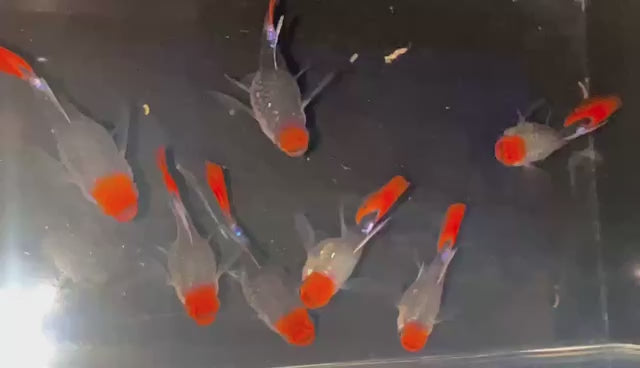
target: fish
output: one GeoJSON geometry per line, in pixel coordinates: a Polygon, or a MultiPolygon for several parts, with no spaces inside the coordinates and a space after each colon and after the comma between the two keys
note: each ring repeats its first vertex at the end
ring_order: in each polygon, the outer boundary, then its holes
{"type": "Polygon", "coordinates": [[[437,255],[425,271],[424,263],[422,264],[415,280],[404,293],[397,304],[398,313],[397,326],[401,344],[406,351],[413,352],[418,352],[425,346],[434,327],[438,322],[438,316],[440,308],[445,276],[448,268],[457,250],[456,242],[466,210],[466,205],[462,203],[456,203],[449,206],[444,219],[437,245],[437,255]]]}
{"type": "MultiPolygon", "coordinates": [[[[238,265],[231,265],[235,269],[228,272],[240,283],[243,294],[248,303],[262,321],[273,331],[280,335],[287,343],[297,346],[308,346],[315,340],[315,327],[306,309],[300,301],[294,289],[286,286],[281,270],[273,267],[262,267],[251,251],[251,243],[231,211],[231,205],[222,166],[206,160],[205,165],[206,182],[212,194],[215,198],[223,215],[221,221],[216,221],[225,236],[240,246],[247,258],[239,258],[238,265]],[[248,258],[251,262],[242,262],[248,258]]],[[[182,172],[189,183],[193,183],[196,179],[178,165],[178,170],[182,172]]],[[[206,202],[204,194],[196,185],[192,185],[196,190],[201,199],[206,202]]],[[[207,207],[210,215],[216,219],[216,215],[211,208],[207,207]]]]}
{"type": "Polygon", "coordinates": [[[245,78],[246,82],[239,81],[225,75],[228,80],[248,94],[250,98],[250,107],[231,96],[215,91],[209,91],[218,101],[234,110],[238,109],[246,112],[256,120],[264,134],[283,152],[290,157],[299,157],[305,154],[309,147],[310,135],[306,125],[306,116],[304,110],[313,99],[332,81],[336,73],[330,73],[303,99],[296,79],[307,69],[304,69],[295,76],[289,72],[282,56],[278,49],[278,40],[284,17],[280,17],[278,24],[274,26],[274,16],[277,0],[270,0],[264,22],[259,60],[259,67],[256,73],[245,78]]]}
{"type": "Polygon", "coordinates": [[[261,267],[247,261],[248,267],[239,272],[235,273],[235,277],[240,283],[244,297],[249,305],[257,314],[260,319],[273,331],[279,335],[289,344],[296,346],[310,346],[315,339],[315,326],[307,310],[301,302],[293,287],[286,285],[282,270],[271,267],[261,267]]]}
{"type": "Polygon", "coordinates": [[[606,123],[610,117],[622,107],[622,102],[621,98],[615,95],[609,95],[605,96],[598,96],[584,99],[566,118],[563,125],[566,129],[579,123],[585,123],[578,126],[574,134],[581,135],[586,134],[600,127],[606,123]]]}
{"type": "Polygon", "coordinates": [[[208,241],[199,235],[183,203],[177,184],[168,168],[165,147],[160,147],[157,152],[157,165],[162,175],[169,198],[170,207],[176,219],[177,229],[177,237],[167,252],[168,264],[169,282],[174,288],[187,313],[198,325],[205,326],[214,322],[220,306],[218,295],[219,284],[218,280],[227,267],[218,267],[217,259],[208,241]]]}
{"type": "Polygon", "coordinates": [[[22,58],[8,49],[0,47],[0,72],[17,77],[29,83],[38,93],[42,93],[56,108],[64,118],[63,120],[52,119],[52,132],[55,139],[59,157],[67,172],[69,181],[78,186],[85,198],[96,205],[104,214],[113,218],[119,222],[128,222],[133,220],[138,212],[138,191],[131,168],[125,157],[128,132],[128,123],[121,126],[119,134],[119,142],[114,141],[114,137],[102,126],[73,108],[74,112],[72,119],[63,107],[45,80],[37,76],[31,66],[22,58]]]}
{"type": "Polygon", "coordinates": [[[377,191],[371,194],[364,200],[362,205],[359,207],[355,218],[356,224],[361,226],[363,232],[369,232],[373,227],[389,210],[398,199],[408,188],[410,184],[404,177],[397,175],[390,180],[387,184],[377,191]]]}
{"type": "MultiPolygon", "coordinates": [[[[341,237],[325,239],[316,244],[314,231],[307,218],[302,214],[295,214],[295,226],[303,241],[307,254],[306,262],[302,270],[302,283],[300,287],[300,298],[307,308],[314,309],[326,306],[339,289],[344,287],[345,283],[351,275],[361,256],[364,245],[387,224],[389,218],[379,221],[403,192],[395,192],[393,204],[381,200],[375,195],[363,203],[360,208],[367,208],[379,215],[371,228],[366,233],[356,228],[348,228],[344,219],[344,209],[342,204],[339,208],[339,217],[341,228],[341,237]]],[[[386,188],[401,180],[394,178],[378,192],[386,192],[386,188]]]]}
{"type": "Polygon", "coordinates": [[[583,99],[582,103],[569,114],[563,125],[564,130],[557,130],[547,125],[526,121],[525,117],[521,116],[518,123],[514,126],[506,129],[496,143],[494,147],[494,153],[497,160],[504,165],[513,167],[522,166],[530,167],[535,163],[543,160],[572,140],[589,133],[603,126],[608,120],[622,105],[622,100],[614,95],[583,99]]]}

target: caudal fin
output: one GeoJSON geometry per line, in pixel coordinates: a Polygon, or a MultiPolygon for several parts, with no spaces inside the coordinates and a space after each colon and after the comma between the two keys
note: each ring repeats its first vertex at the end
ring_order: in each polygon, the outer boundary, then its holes
{"type": "Polygon", "coordinates": [[[215,197],[222,211],[227,217],[231,218],[230,202],[229,200],[228,193],[223,170],[221,166],[206,160],[205,166],[206,178],[208,185],[215,197]]]}
{"type": "Polygon", "coordinates": [[[456,241],[466,209],[466,205],[462,203],[456,203],[449,206],[442,224],[440,235],[438,241],[438,253],[442,253],[453,249],[455,245],[456,241]]]}
{"type": "Polygon", "coordinates": [[[398,175],[392,178],[390,181],[377,191],[369,195],[358,209],[355,218],[356,224],[360,225],[365,225],[366,230],[369,231],[390,209],[408,188],[410,184],[404,177],[398,175]],[[363,218],[375,215],[369,223],[363,224],[363,218]]]}
{"type": "Polygon", "coordinates": [[[35,73],[30,65],[23,58],[11,51],[3,47],[0,47],[0,72],[12,75],[22,79],[28,82],[35,74],[35,73]]]}
{"type": "Polygon", "coordinates": [[[166,147],[162,146],[158,149],[156,158],[158,167],[162,174],[164,183],[167,190],[170,194],[180,198],[180,196],[177,184],[169,171],[167,163],[166,154],[166,147]]]}
{"type": "Polygon", "coordinates": [[[574,138],[581,135],[586,134],[600,127],[618,110],[622,107],[622,101],[617,95],[609,95],[590,98],[585,100],[573,110],[565,120],[563,124],[565,128],[575,125],[579,123],[583,123],[578,128],[578,132],[569,137],[574,138]]]}

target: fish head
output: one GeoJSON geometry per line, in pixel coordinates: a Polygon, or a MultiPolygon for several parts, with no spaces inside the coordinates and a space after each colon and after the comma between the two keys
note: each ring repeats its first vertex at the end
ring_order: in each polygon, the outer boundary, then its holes
{"type": "Polygon", "coordinates": [[[131,175],[121,172],[110,174],[97,178],[91,191],[91,195],[97,204],[105,214],[112,217],[120,222],[129,222],[137,215],[138,209],[138,194],[136,186],[131,175]]]}
{"type": "Polygon", "coordinates": [[[526,144],[524,139],[519,135],[504,135],[499,138],[495,145],[495,158],[505,166],[523,166],[526,156],[526,144]]]}
{"type": "Polygon", "coordinates": [[[406,351],[413,352],[417,352],[423,349],[426,344],[431,332],[431,328],[428,327],[417,321],[411,321],[404,324],[400,331],[400,340],[403,347],[406,351]]]}
{"type": "Polygon", "coordinates": [[[278,148],[290,157],[300,157],[308,150],[309,142],[309,133],[305,126],[304,121],[292,121],[284,124],[277,133],[276,137],[278,148]]]}
{"type": "Polygon", "coordinates": [[[207,284],[194,287],[186,292],[184,298],[184,306],[187,313],[198,325],[205,326],[214,323],[220,304],[217,294],[217,287],[212,284],[207,284]]]}
{"type": "Polygon", "coordinates": [[[307,346],[313,343],[315,336],[315,327],[306,309],[302,307],[297,307],[280,318],[275,324],[276,331],[290,344],[298,346],[307,346]]]}
{"type": "Polygon", "coordinates": [[[310,271],[304,276],[300,290],[300,299],[307,308],[312,309],[320,308],[327,305],[337,290],[336,283],[327,273],[316,271],[310,271]]]}

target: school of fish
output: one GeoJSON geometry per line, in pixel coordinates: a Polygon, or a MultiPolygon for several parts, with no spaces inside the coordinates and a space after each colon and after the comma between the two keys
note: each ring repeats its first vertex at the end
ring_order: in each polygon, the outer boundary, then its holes
{"type": "MultiPolygon", "coordinates": [[[[397,175],[363,198],[353,218],[345,219],[345,203],[338,203],[339,236],[316,240],[316,232],[304,213],[292,215],[292,225],[306,254],[299,280],[292,282],[284,269],[258,257],[251,240],[234,213],[224,166],[203,159],[201,172],[193,173],[180,164],[179,157],[172,158],[165,146],[157,147],[155,161],[164,189],[164,196],[175,221],[175,241],[161,246],[166,256],[167,283],[172,287],[184,313],[199,326],[214,324],[224,303],[219,296],[220,278],[226,275],[236,281],[248,305],[265,325],[290,345],[309,346],[315,341],[317,329],[309,311],[327,306],[339,292],[349,295],[349,282],[358,264],[366,261],[365,250],[391,221],[390,211],[399,204],[412,185],[404,176],[397,175]],[[198,230],[184,200],[184,191],[193,191],[214,225],[212,234],[205,234],[198,230]],[[177,176],[184,178],[185,188],[178,185],[177,176]],[[224,244],[231,244],[231,252],[224,248],[224,244]]],[[[138,187],[127,158],[128,122],[124,122],[112,132],[82,113],[71,103],[58,97],[44,79],[19,54],[0,46],[0,72],[26,82],[33,89],[34,98],[46,100],[58,115],[50,118],[50,130],[68,181],[76,186],[84,199],[95,205],[97,211],[119,223],[133,222],[138,214],[138,187]]],[[[330,73],[306,97],[302,96],[297,79],[304,70],[295,75],[290,73],[279,49],[279,42],[284,16],[275,21],[277,0],[270,0],[263,23],[257,71],[240,81],[224,75],[230,82],[248,95],[249,104],[217,91],[209,91],[211,96],[228,108],[244,111],[256,121],[262,132],[280,151],[291,157],[302,157],[309,150],[310,134],[304,109],[333,79],[336,73],[330,73]]],[[[412,353],[422,351],[441,320],[440,312],[446,275],[458,250],[458,239],[467,210],[466,203],[453,203],[446,210],[432,260],[427,267],[422,261],[414,280],[395,303],[399,346],[412,353]]],[[[505,129],[494,145],[494,156],[500,164],[510,167],[530,167],[538,164],[574,140],[603,127],[622,106],[622,99],[614,94],[585,98],[565,119],[560,130],[522,115],[515,125],[505,129]]],[[[57,247],[64,242],[76,258],[55,257],[54,261],[68,279],[75,281],[96,279],[104,283],[105,274],[77,273],[74,264],[82,261],[82,248],[87,241],[65,231],[52,233],[43,240],[43,248],[55,255],[64,254],[57,247]]]]}

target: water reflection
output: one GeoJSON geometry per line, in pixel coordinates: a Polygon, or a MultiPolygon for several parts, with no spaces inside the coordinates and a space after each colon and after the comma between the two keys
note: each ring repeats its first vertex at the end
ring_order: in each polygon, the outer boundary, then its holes
{"type": "Polygon", "coordinates": [[[57,293],[56,287],[50,284],[44,283],[29,287],[13,286],[8,286],[0,290],[0,341],[0,366],[7,367],[42,368],[47,368],[55,352],[54,344],[46,337],[43,331],[43,323],[46,316],[53,308],[57,293]]]}

